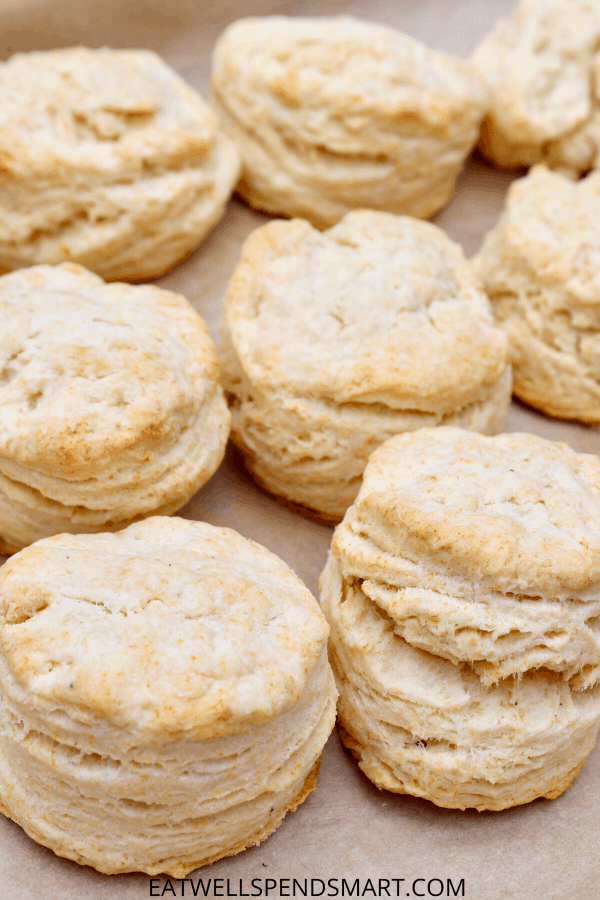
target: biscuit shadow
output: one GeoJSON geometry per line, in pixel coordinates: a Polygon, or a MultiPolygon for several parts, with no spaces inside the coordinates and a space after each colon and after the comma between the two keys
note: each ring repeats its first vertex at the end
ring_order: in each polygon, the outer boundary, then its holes
{"type": "Polygon", "coordinates": [[[519,399],[513,395],[503,430],[504,433],[527,432],[552,441],[562,441],[569,444],[575,451],[600,454],[600,427],[572,420],[561,419],[550,417],[519,399]]]}

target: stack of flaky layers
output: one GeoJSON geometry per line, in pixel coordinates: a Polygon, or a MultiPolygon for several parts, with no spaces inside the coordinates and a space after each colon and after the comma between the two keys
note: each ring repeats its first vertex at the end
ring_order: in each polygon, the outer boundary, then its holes
{"type": "Polygon", "coordinates": [[[0,552],[12,553],[40,538],[64,531],[91,532],[121,528],[152,513],[169,514],[180,508],[208,480],[222,459],[229,428],[229,416],[220,384],[217,353],[201,318],[182,296],[152,286],[106,285],[101,278],[74,264],[34,267],[0,277],[0,316],[4,324],[0,339],[0,552]]]}
{"type": "Polygon", "coordinates": [[[211,85],[214,105],[228,134],[239,149],[242,160],[242,176],[237,188],[251,205],[275,214],[304,217],[320,228],[330,227],[352,209],[365,207],[429,218],[449,200],[464,160],[478,138],[480,123],[486,111],[487,96],[477,69],[457,57],[434,50],[395,29],[349,17],[268,16],[242,19],[229,25],[215,47],[211,85]]]}
{"type": "Polygon", "coordinates": [[[531,165],[542,161],[576,178],[600,164],[600,6],[596,0],[519,0],[508,19],[499,21],[477,46],[471,60],[487,87],[489,108],[483,123],[480,145],[485,154],[501,166],[531,165]]]}
{"type": "Polygon", "coordinates": [[[202,98],[155,54],[148,51],[72,48],[12,56],[0,69],[0,271],[41,263],[78,262],[109,280],[146,281],[161,275],[191,253],[221,217],[239,173],[239,156],[233,144],[223,135],[215,115],[202,98]]]}
{"type": "Polygon", "coordinates": [[[392,435],[426,426],[450,424],[491,434],[501,431],[510,397],[511,375],[506,338],[494,324],[487,301],[459,247],[435,226],[409,217],[358,209],[324,233],[299,220],[272,222],[255,231],[246,242],[227,291],[222,328],[222,358],[224,381],[232,412],[232,435],[255,478],[273,492],[317,512],[324,519],[339,521],[358,493],[364,468],[372,451],[392,435]]]}
{"type": "Polygon", "coordinates": [[[335,533],[331,553],[321,581],[321,604],[331,627],[331,659],[340,692],[339,712],[343,740],[358,758],[362,769],[380,787],[425,797],[445,807],[501,809],[542,797],[554,798],[569,786],[592,749],[600,722],[600,482],[600,460],[526,434],[502,435],[492,438],[443,427],[395,437],[378,449],[369,462],[360,494],[335,533]]]}
{"type": "Polygon", "coordinates": [[[595,424],[600,423],[600,170],[576,182],[539,164],[511,185],[502,215],[496,225],[487,235],[473,265],[490,300],[497,323],[504,329],[510,341],[514,378],[514,394],[548,415],[595,424]]]}
{"type": "Polygon", "coordinates": [[[269,551],[229,530],[176,518],[153,517],[116,534],[55,536],[27,548],[3,566],[0,577],[0,808],[38,841],[59,854],[106,872],[141,871],[182,876],[201,865],[261,842],[315,785],[321,751],[334,723],[336,691],[327,658],[327,625],[312,595],[289,569],[269,551]]]}

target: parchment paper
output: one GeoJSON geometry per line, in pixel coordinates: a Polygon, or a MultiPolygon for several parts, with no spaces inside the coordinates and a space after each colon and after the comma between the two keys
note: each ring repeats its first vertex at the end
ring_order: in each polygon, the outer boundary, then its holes
{"type": "MultiPolygon", "coordinates": [[[[501,813],[444,810],[424,800],[377,791],[343,750],[335,731],[326,746],[316,791],[264,844],[199,871],[194,877],[226,879],[208,888],[207,897],[222,894],[238,895],[240,877],[244,893],[252,893],[251,879],[260,877],[264,895],[265,879],[348,879],[360,878],[363,896],[373,896],[365,879],[389,879],[391,897],[396,895],[395,877],[402,896],[426,895],[428,881],[433,895],[448,896],[447,878],[456,888],[464,878],[464,896],[472,900],[600,900],[600,747],[593,752],[572,787],[556,801],[541,800],[501,813]]],[[[496,19],[510,12],[515,0],[311,0],[305,3],[225,0],[221,3],[153,0],[0,0],[0,55],[6,59],[12,52],[74,45],[153,48],[206,97],[213,42],[228,22],[243,15],[281,13],[309,15],[347,12],[392,25],[436,47],[465,56],[496,19]]],[[[232,450],[215,476],[185,508],[181,515],[231,527],[265,545],[284,559],[316,594],[332,531],[282,507],[254,484],[232,450]]],[[[58,857],[30,840],[20,828],[0,815],[0,900],[141,900],[152,895],[150,878],[140,874],[106,876],[58,857]]],[[[157,283],[187,295],[215,335],[223,293],[246,234],[267,219],[234,199],[221,223],[189,260],[157,283]]],[[[496,171],[476,157],[467,163],[451,202],[434,220],[472,255],[486,232],[496,221],[507,187],[515,175],[496,171]]],[[[505,430],[526,431],[565,441],[581,451],[600,452],[600,434],[592,429],[554,421],[513,403],[505,430]]],[[[153,882],[154,896],[182,896],[182,886],[175,882],[171,891],[164,878],[153,882]]],[[[280,897],[286,892],[271,888],[269,897],[280,897]]],[[[187,883],[184,896],[193,896],[187,883]]]]}

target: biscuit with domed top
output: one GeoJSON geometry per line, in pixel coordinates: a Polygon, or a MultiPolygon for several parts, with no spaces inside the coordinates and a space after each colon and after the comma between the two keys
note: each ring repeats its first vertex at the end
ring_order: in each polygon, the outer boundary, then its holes
{"type": "Polygon", "coordinates": [[[499,810],[543,796],[553,798],[570,785],[594,744],[600,720],[600,464],[596,456],[577,454],[568,447],[525,434],[504,434],[492,437],[444,427],[400,435],[386,442],[370,457],[359,496],[334,533],[329,561],[321,579],[321,604],[331,627],[331,659],[340,692],[339,713],[343,739],[378,786],[422,796],[442,806],[499,810]]]}
{"type": "Polygon", "coordinates": [[[309,589],[274,554],[230,530],[176,518],[154,517],[116,534],[57,536],[38,542],[12,558],[0,569],[0,792],[2,812],[23,827],[30,836],[59,855],[108,873],[138,871],[182,877],[193,869],[261,842],[314,787],[321,751],[334,724],[336,691],[327,658],[327,625],[309,589]]]}
{"type": "Polygon", "coordinates": [[[104,283],[100,277],[73,263],[20,270],[0,278],[0,552],[11,553],[43,537],[62,532],[91,532],[120,529],[137,519],[157,513],[169,514],[182,507],[213,474],[222,459],[229,430],[229,415],[219,381],[220,370],[216,350],[203,321],[183,296],[153,286],[104,283]]]}
{"type": "Polygon", "coordinates": [[[13,55],[0,69],[0,272],[41,263],[78,262],[109,280],[145,281],[158,277],[189,255],[220,219],[239,174],[239,156],[232,142],[225,136],[213,112],[200,96],[154,53],[147,51],[73,48],[13,55]]]}
{"type": "Polygon", "coordinates": [[[514,392],[521,399],[551,416],[594,424],[600,423],[600,173],[593,172],[577,183],[543,166],[537,166],[525,177],[514,182],[509,191],[504,210],[498,223],[488,234],[473,264],[490,301],[498,325],[504,329],[510,341],[514,375],[514,392]]]}
{"type": "Polygon", "coordinates": [[[546,162],[551,167],[575,177],[600,165],[600,7],[596,0],[520,0],[510,17],[497,23],[475,50],[471,60],[489,89],[489,111],[483,122],[480,145],[487,156],[500,165],[510,167],[546,162]]]}
{"type": "Polygon", "coordinates": [[[242,19],[228,26],[215,47],[212,78],[213,101],[228,134],[235,140],[242,157],[242,175],[237,189],[252,206],[279,215],[304,217],[322,229],[337,223],[350,209],[366,207],[428,219],[450,199],[462,164],[477,139],[487,100],[479,75],[473,66],[451,55],[432,50],[411,37],[387,27],[349,17],[321,18],[274,16],[242,19]]]}
{"type": "Polygon", "coordinates": [[[424,429],[389,440],[371,456],[359,497],[334,535],[333,550],[340,558],[344,577],[363,579],[362,590],[394,620],[396,629],[409,643],[456,663],[469,662],[486,685],[541,667],[556,671],[583,689],[600,681],[600,464],[596,456],[576,453],[566,446],[525,434],[504,434],[491,438],[454,428],[424,429]]]}
{"type": "Polygon", "coordinates": [[[506,337],[494,325],[488,304],[460,250],[437,226],[406,217],[365,210],[352,212],[330,230],[321,233],[304,220],[276,221],[256,230],[247,240],[227,292],[222,332],[224,384],[232,410],[232,433],[256,479],[272,492],[315,511],[324,519],[339,520],[358,492],[363,471],[371,452],[393,434],[450,422],[491,434],[501,429],[510,396],[511,378],[506,337]]]}

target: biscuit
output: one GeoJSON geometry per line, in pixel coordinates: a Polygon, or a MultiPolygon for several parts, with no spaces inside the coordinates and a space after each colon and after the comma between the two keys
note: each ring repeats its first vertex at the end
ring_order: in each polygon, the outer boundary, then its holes
{"type": "Polygon", "coordinates": [[[185,504],[216,470],[222,458],[229,431],[229,415],[219,380],[218,357],[203,321],[183,297],[150,285],[105,284],[99,277],[72,263],[19,270],[0,279],[0,552],[11,553],[38,539],[60,532],[93,532],[118,529],[152,513],[170,514],[185,504]]]}
{"type": "Polygon", "coordinates": [[[215,47],[212,80],[213,101],[228,134],[234,139],[242,155],[242,177],[237,189],[252,206],[279,215],[304,217],[321,229],[336,224],[350,209],[366,207],[427,218],[447,204],[464,160],[476,141],[488,100],[476,69],[456,57],[432,50],[401,32],[350,17],[320,18],[274,16],[239,20],[228,27],[215,47]]]}
{"type": "Polygon", "coordinates": [[[2,811],[53,852],[108,873],[138,871],[182,877],[195,868],[258,843],[276,828],[288,809],[294,808],[313,787],[321,751],[334,723],[336,691],[327,658],[327,624],[308,590],[277,556],[230,530],[181,519],[154,517],[116,534],[57,536],[38,542],[11,559],[0,571],[0,792],[2,811]]]}
{"type": "Polygon", "coordinates": [[[365,209],[347,214],[342,222],[322,234],[304,220],[274,221],[250,234],[228,288],[222,330],[224,384],[232,410],[232,438],[241,448],[253,477],[270,491],[317,512],[323,518],[337,522],[356,496],[367,459],[376,446],[397,433],[450,422],[490,434],[501,430],[511,391],[511,377],[506,337],[494,325],[487,302],[459,248],[436,225],[365,209]]]}
{"type": "Polygon", "coordinates": [[[509,19],[500,21],[476,48],[471,60],[488,86],[490,97],[490,110],[483,123],[480,146],[484,153],[501,166],[511,167],[544,161],[552,167],[574,176],[600,165],[600,7],[596,0],[521,0],[509,19]]]}
{"type": "Polygon", "coordinates": [[[196,92],[174,73],[156,54],[145,50],[93,50],[82,47],[15,55],[0,67],[0,272],[40,263],[78,262],[109,280],[144,281],[160,276],[190,254],[221,217],[239,173],[239,156],[234,146],[223,133],[213,112],[196,92]]]}
{"type": "Polygon", "coordinates": [[[597,424],[600,420],[600,173],[593,173],[577,183],[540,165],[512,185],[499,223],[486,237],[474,265],[491,302],[497,322],[507,333],[511,346],[515,395],[551,416],[597,424]]]}
{"type": "Polygon", "coordinates": [[[600,722],[600,461],[594,456],[574,453],[569,447],[524,434],[505,434],[491,438],[453,428],[437,428],[394,437],[377,450],[370,459],[359,496],[334,534],[330,556],[320,584],[322,608],[331,626],[330,655],[340,693],[339,712],[343,743],[359,758],[362,770],[380,787],[424,797],[446,807],[500,809],[559,794],[568,787],[593,747],[600,722]]]}

